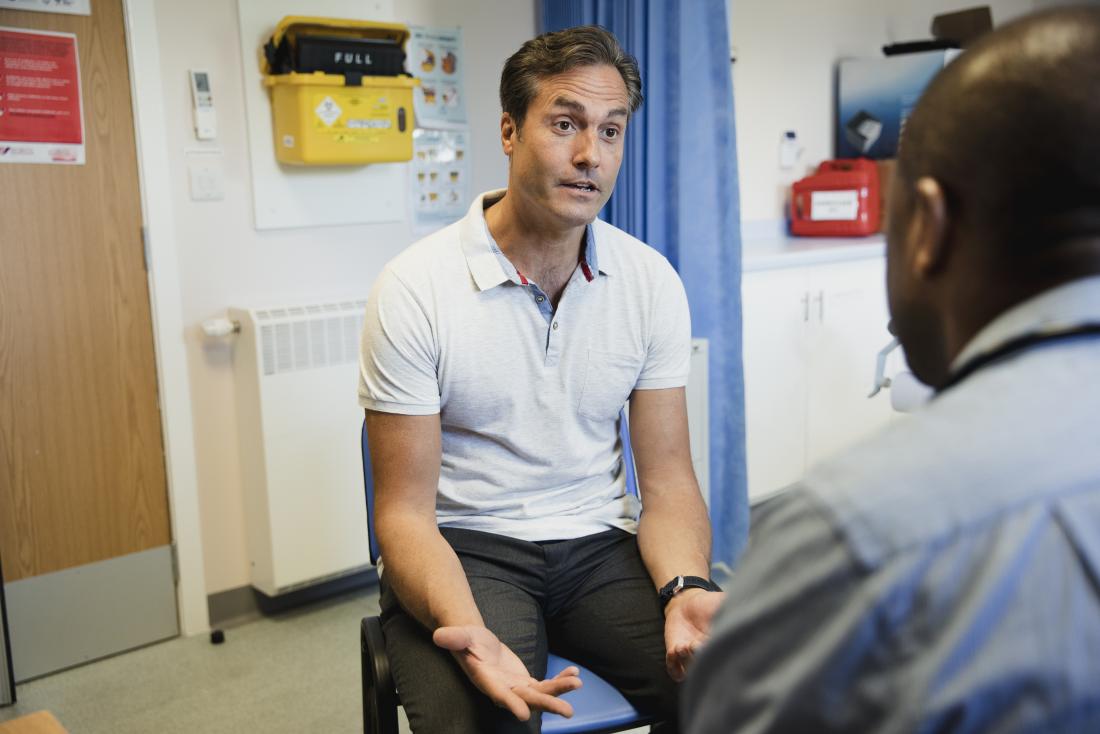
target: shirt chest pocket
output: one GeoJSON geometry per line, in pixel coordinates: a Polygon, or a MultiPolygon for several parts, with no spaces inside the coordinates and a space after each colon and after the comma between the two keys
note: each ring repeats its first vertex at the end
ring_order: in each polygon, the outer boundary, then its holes
{"type": "Polygon", "coordinates": [[[593,350],[589,349],[588,356],[578,409],[580,415],[593,420],[607,420],[615,418],[626,402],[636,383],[643,364],[643,355],[593,350]]]}

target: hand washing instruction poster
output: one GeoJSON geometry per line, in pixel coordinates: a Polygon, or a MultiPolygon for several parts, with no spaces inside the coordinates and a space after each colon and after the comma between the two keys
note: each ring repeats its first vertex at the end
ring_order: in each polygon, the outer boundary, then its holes
{"type": "Polygon", "coordinates": [[[454,28],[447,29],[412,26],[407,54],[407,69],[422,82],[414,91],[414,107],[417,127],[440,128],[452,128],[466,125],[467,121],[463,80],[465,60],[462,52],[462,29],[454,28]]]}
{"type": "Polygon", "coordinates": [[[417,129],[413,131],[414,145],[414,155],[410,172],[411,195],[414,232],[419,235],[426,234],[463,218],[471,202],[470,177],[470,164],[467,133],[459,131],[417,129]]]}
{"type": "Polygon", "coordinates": [[[76,38],[74,34],[24,30],[0,27],[0,163],[28,163],[83,164],[85,159],[81,90],[76,38]]]}

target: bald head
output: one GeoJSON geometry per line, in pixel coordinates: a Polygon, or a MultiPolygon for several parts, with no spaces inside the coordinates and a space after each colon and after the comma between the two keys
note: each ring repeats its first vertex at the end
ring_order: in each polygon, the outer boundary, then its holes
{"type": "Polygon", "coordinates": [[[941,183],[954,224],[996,248],[999,256],[1019,256],[1027,260],[1062,241],[1100,236],[1100,7],[1076,7],[1038,13],[998,28],[965,52],[931,83],[907,123],[899,158],[899,177],[910,184],[926,175],[941,183]]]}
{"type": "Polygon", "coordinates": [[[932,81],[906,123],[895,182],[891,188],[887,249],[887,284],[892,322],[914,373],[934,387],[947,381],[952,361],[977,332],[1004,311],[1042,291],[1100,270],[1100,8],[1062,8],[1032,15],[994,30],[966,51],[932,81]]]}

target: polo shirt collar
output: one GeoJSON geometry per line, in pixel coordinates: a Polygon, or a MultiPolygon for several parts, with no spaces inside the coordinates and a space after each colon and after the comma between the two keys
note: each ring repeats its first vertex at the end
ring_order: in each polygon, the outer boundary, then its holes
{"type": "Polygon", "coordinates": [[[462,249],[472,276],[479,290],[485,291],[510,280],[493,251],[493,246],[484,215],[484,203],[486,199],[491,201],[502,198],[506,190],[501,189],[484,193],[475,198],[460,226],[460,237],[462,249]]]}
{"type": "Polygon", "coordinates": [[[585,230],[585,248],[584,259],[582,263],[582,268],[586,268],[585,275],[589,281],[593,280],[597,273],[601,273],[608,274],[606,270],[600,266],[596,244],[595,227],[595,223],[590,223],[585,230]]]}
{"type": "Polygon", "coordinates": [[[1100,276],[1090,276],[1058,286],[1035,296],[1007,310],[987,325],[969,342],[952,363],[950,372],[955,372],[964,365],[982,354],[994,351],[999,347],[1015,338],[1028,334],[1039,334],[1063,331],[1085,323],[1100,322],[1100,276]]]}
{"type": "MultiPolygon", "coordinates": [[[[485,202],[498,200],[504,196],[506,189],[499,189],[484,193],[475,198],[460,226],[460,237],[462,250],[472,277],[479,290],[484,291],[514,279],[512,274],[507,272],[502,261],[507,261],[492,238],[485,220],[485,202]]],[[[585,277],[591,281],[598,273],[608,274],[606,264],[600,265],[597,252],[595,228],[594,223],[586,226],[584,259],[580,267],[586,268],[585,277]]]]}

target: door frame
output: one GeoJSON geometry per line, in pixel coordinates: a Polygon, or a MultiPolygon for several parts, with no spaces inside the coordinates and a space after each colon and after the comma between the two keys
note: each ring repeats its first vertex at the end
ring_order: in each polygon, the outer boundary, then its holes
{"type": "Polygon", "coordinates": [[[178,576],[176,587],[178,616],[183,636],[202,634],[210,628],[203,556],[191,392],[188,371],[175,229],[164,100],[155,8],[153,0],[123,0],[124,18],[145,239],[147,270],[171,527],[178,576]]]}

